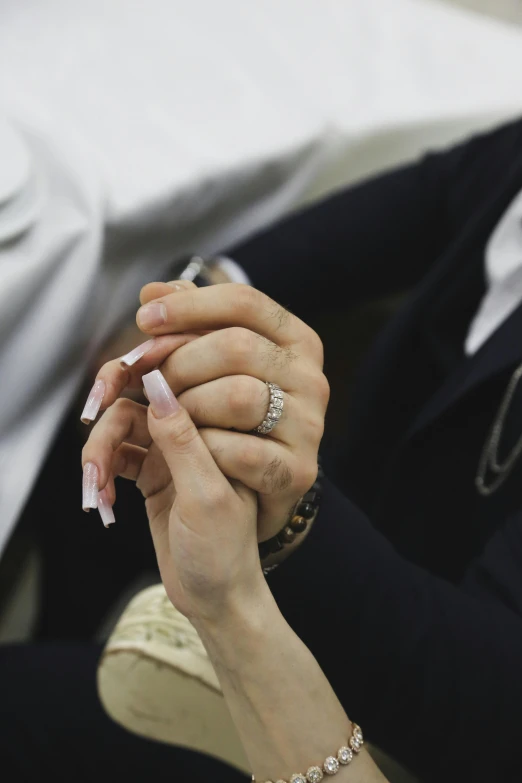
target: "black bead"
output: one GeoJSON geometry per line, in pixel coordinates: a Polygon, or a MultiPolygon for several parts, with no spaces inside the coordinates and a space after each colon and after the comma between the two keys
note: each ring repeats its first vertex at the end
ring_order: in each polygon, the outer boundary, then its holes
{"type": "Polygon", "coordinates": [[[267,557],[268,557],[271,552],[271,541],[266,541],[259,544],[258,547],[260,559],[263,560],[267,557]]]}
{"type": "Polygon", "coordinates": [[[281,534],[279,534],[270,540],[271,546],[271,554],[275,554],[281,551],[284,547],[284,543],[280,539],[281,534]]]}
{"type": "Polygon", "coordinates": [[[278,535],[270,539],[259,544],[258,548],[260,559],[263,560],[272,554],[275,554],[280,551],[284,548],[284,544],[279,537],[282,534],[278,534],[278,535]]]}
{"type": "Polygon", "coordinates": [[[282,537],[284,542],[289,544],[293,542],[295,538],[296,534],[292,527],[288,526],[282,531],[282,537]]]}
{"type": "Polygon", "coordinates": [[[315,506],[311,503],[305,502],[301,502],[297,508],[296,514],[303,517],[307,520],[310,520],[314,516],[315,512],[315,506]]]}

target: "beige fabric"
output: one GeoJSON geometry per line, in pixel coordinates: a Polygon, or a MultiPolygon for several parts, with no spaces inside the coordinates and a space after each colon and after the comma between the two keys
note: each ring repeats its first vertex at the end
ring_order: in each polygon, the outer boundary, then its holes
{"type": "Polygon", "coordinates": [[[98,691],[104,708],[113,719],[131,732],[160,741],[191,748],[218,758],[247,773],[248,763],[221,692],[218,680],[197,633],[188,620],[172,606],[161,584],[140,592],[129,604],[109,640],[100,661],[98,673],[98,691]]]}

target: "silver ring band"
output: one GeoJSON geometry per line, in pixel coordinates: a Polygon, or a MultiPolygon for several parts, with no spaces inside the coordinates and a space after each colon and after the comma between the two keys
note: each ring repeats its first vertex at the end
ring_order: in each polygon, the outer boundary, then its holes
{"type": "Polygon", "coordinates": [[[270,382],[266,382],[270,395],[269,403],[267,413],[261,424],[252,431],[255,433],[265,435],[272,431],[280,419],[282,415],[284,404],[284,393],[278,385],[270,382]]]}

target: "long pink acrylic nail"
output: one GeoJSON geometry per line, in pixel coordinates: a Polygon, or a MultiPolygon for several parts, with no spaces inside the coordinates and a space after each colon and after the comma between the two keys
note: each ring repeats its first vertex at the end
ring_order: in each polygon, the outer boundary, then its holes
{"type": "Polygon", "coordinates": [[[133,365],[147,353],[152,349],[155,344],[154,337],[138,346],[125,355],[121,357],[120,364],[124,370],[125,369],[133,365]]]}
{"type": "Polygon", "coordinates": [[[110,525],[115,523],[115,517],[112,506],[110,503],[108,493],[105,488],[98,493],[98,510],[103,523],[106,528],[110,525]]]}
{"type": "Polygon", "coordinates": [[[98,502],[98,468],[93,462],[87,462],[83,469],[83,483],[82,487],[83,491],[82,507],[84,511],[97,508],[98,502]]]}
{"type": "Polygon", "coordinates": [[[157,369],[141,377],[143,384],[154,414],[158,418],[162,418],[170,415],[176,412],[180,406],[162,373],[157,369]]]}
{"type": "Polygon", "coordinates": [[[106,383],[102,380],[97,380],[94,384],[90,392],[80,418],[81,418],[82,423],[87,424],[96,419],[106,390],[106,383]]]}

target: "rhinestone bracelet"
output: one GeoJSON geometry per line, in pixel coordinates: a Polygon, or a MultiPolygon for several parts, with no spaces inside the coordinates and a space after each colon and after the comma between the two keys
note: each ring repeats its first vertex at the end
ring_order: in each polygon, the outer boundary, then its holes
{"type": "MultiPolygon", "coordinates": [[[[306,774],[300,773],[293,774],[289,782],[281,779],[275,783],[318,783],[323,780],[324,775],[333,776],[340,770],[341,766],[346,766],[353,760],[354,754],[358,754],[362,749],[364,742],[362,731],[358,724],[352,723],[352,735],[348,743],[348,746],[344,746],[339,749],[336,756],[331,756],[327,757],[322,766],[311,766],[308,770],[306,774]]],[[[251,783],[255,783],[255,778],[253,774],[251,783]]],[[[266,783],[272,783],[272,781],[266,781],[266,783]]]]}

